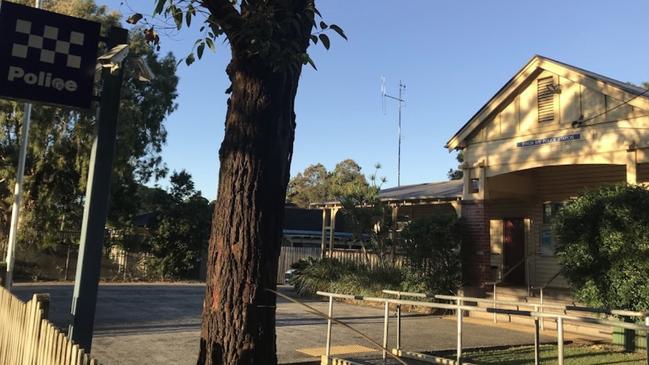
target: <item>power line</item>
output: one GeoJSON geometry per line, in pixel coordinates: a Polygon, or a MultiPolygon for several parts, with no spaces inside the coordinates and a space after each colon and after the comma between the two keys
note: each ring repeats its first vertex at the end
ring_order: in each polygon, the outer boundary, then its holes
{"type": "Polygon", "coordinates": [[[648,93],[649,93],[649,89],[645,89],[642,93],[638,94],[619,104],[613,107],[593,116],[586,119],[580,119],[572,123],[578,122],[576,123],[582,124],[595,119],[612,111],[622,106],[627,104],[633,100],[648,93]]]}

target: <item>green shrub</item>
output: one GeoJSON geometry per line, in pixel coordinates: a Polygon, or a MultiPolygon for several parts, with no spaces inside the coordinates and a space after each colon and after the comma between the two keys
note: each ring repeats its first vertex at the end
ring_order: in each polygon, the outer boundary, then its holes
{"type": "Polygon", "coordinates": [[[296,270],[289,282],[294,286],[298,295],[306,296],[313,295],[318,291],[324,291],[344,294],[380,296],[383,289],[399,289],[402,278],[402,273],[398,268],[386,267],[377,267],[373,268],[347,261],[340,261],[336,259],[320,259],[308,258],[299,261],[291,267],[296,270]]]}
{"type": "Polygon", "coordinates": [[[420,292],[438,294],[446,294],[455,292],[461,281],[460,240],[461,234],[459,222],[455,215],[437,215],[427,218],[417,219],[408,224],[401,232],[401,246],[405,256],[403,267],[404,279],[401,288],[406,291],[420,292]]]}
{"type": "Polygon", "coordinates": [[[553,223],[554,234],[557,239],[556,252],[562,267],[562,273],[569,281],[575,292],[577,299],[594,306],[640,310],[649,309],[649,222],[649,191],[642,187],[625,185],[606,186],[597,191],[585,193],[561,209],[553,223]]]}

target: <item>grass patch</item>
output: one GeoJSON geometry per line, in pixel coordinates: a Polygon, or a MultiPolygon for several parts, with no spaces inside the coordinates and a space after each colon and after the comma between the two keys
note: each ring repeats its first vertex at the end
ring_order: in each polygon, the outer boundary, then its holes
{"type": "MultiPolygon", "coordinates": [[[[608,345],[570,345],[564,347],[564,363],[572,365],[618,364],[643,364],[646,360],[644,353],[625,353],[620,347],[608,345]]],[[[468,352],[464,354],[465,361],[480,364],[498,364],[511,365],[534,364],[534,346],[521,346],[506,349],[494,350],[483,350],[468,352]]],[[[542,364],[557,364],[557,345],[542,345],[540,355],[542,364]]]]}

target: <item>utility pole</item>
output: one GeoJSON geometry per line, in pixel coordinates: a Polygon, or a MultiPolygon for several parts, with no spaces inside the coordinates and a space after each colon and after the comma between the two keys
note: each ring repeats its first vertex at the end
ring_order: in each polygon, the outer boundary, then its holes
{"type": "Polygon", "coordinates": [[[402,91],[406,89],[406,85],[399,81],[399,88],[398,97],[392,96],[387,93],[383,84],[382,87],[382,97],[387,98],[394,100],[398,102],[398,156],[397,166],[397,186],[400,186],[400,178],[401,144],[401,135],[402,113],[402,106],[405,101],[402,96],[402,91]]]}
{"type": "MultiPolygon", "coordinates": [[[[102,78],[103,82],[100,105],[98,111],[97,134],[91,150],[91,157],[85,201],[75,282],[71,311],[73,318],[68,333],[72,340],[89,353],[91,350],[102,253],[105,235],[105,226],[108,210],[111,176],[115,150],[120,94],[123,77],[123,64],[114,72],[108,68],[102,68],[102,78]]],[[[116,46],[128,43],[128,32],[123,28],[111,27],[108,34],[107,46],[109,50],[116,46]]]]}

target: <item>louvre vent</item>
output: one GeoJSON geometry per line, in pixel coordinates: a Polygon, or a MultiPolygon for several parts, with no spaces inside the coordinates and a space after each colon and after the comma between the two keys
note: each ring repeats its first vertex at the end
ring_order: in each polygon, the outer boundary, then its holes
{"type": "Polygon", "coordinates": [[[538,85],[538,92],[537,96],[538,104],[538,119],[539,123],[552,122],[554,119],[554,77],[547,77],[546,78],[538,79],[537,83],[538,85]]]}

